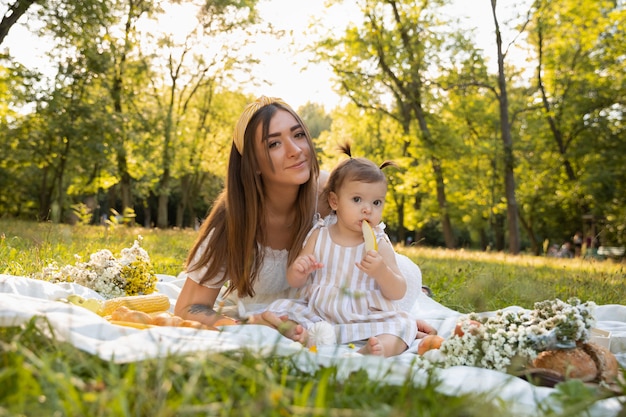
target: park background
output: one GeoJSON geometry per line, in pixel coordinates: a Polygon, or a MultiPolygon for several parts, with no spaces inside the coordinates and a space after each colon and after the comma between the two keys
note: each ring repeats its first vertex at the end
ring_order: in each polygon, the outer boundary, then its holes
{"type": "Polygon", "coordinates": [[[626,12],[623,1],[576,2],[569,0],[520,2],[458,1],[317,2],[257,1],[53,1],[42,4],[34,1],[4,2],[5,14],[0,24],[0,46],[4,49],[0,69],[0,214],[2,218],[74,223],[128,222],[151,228],[191,228],[201,221],[222,188],[234,124],[244,105],[260,94],[283,96],[300,112],[314,137],[322,167],[329,170],[338,160],[337,144],[352,141],[354,154],[378,161],[394,159],[400,167],[392,172],[384,219],[389,233],[394,240],[422,245],[544,254],[581,232],[590,255],[599,246],[623,246],[626,242],[626,137],[624,130],[626,43],[626,12]],[[291,80],[287,87],[277,80],[291,80]]]}

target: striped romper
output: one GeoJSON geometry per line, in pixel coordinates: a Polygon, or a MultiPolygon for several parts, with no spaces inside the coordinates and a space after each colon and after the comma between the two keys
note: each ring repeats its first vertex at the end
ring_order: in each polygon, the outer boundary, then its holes
{"type": "MultiPolygon", "coordinates": [[[[331,237],[327,226],[317,226],[320,230],[313,254],[325,266],[313,273],[306,286],[301,289],[300,299],[291,299],[277,300],[270,304],[268,310],[280,315],[285,315],[308,330],[315,322],[326,321],[333,325],[338,343],[342,344],[359,341],[383,334],[398,335],[409,347],[415,339],[417,331],[416,321],[409,313],[399,310],[397,304],[383,296],[376,281],[357,268],[354,264],[363,258],[365,253],[364,243],[354,247],[346,247],[335,244],[331,237]]],[[[374,227],[377,240],[388,239],[381,227],[374,227]]]]}

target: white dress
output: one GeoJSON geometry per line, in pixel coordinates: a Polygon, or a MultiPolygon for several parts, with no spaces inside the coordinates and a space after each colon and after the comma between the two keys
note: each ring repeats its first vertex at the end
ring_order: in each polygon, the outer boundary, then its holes
{"type": "MultiPolygon", "coordinates": [[[[292,298],[296,296],[297,290],[290,288],[286,279],[286,274],[288,255],[288,250],[276,250],[269,247],[263,247],[264,253],[264,261],[259,272],[258,278],[254,286],[255,296],[238,298],[236,291],[224,297],[228,282],[223,283],[223,272],[210,281],[201,284],[208,288],[220,288],[221,292],[216,302],[216,309],[219,307],[223,308],[222,312],[237,318],[243,318],[240,314],[242,309],[249,314],[264,311],[269,303],[280,298],[292,298]]],[[[205,266],[197,270],[186,273],[188,277],[199,284],[206,271],[207,267],[205,266]]],[[[197,251],[192,263],[196,263],[206,247],[207,238],[197,251]]]]}
{"type": "MultiPolygon", "coordinates": [[[[359,341],[383,334],[392,334],[398,336],[409,346],[415,340],[417,329],[415,318],[405,311],[400,311],[400,304],[384,297],[376,281],[357,268],[354,264],[363,258],[365,252],[364,243],[354,247],[344,247],[333,242],[327,227],[318,224],[320,231],[315,245],[314,254],[325,266],[316,271],[303,288],[298,299],[276,300],[267,309],[279,315],[285,315],[309,330],[315,322],[326,321],[334,326],[337,342],[342,344],[359,341]]],[[[380,226],[374,229],[378,241],[388,238],[380,226]]]]}

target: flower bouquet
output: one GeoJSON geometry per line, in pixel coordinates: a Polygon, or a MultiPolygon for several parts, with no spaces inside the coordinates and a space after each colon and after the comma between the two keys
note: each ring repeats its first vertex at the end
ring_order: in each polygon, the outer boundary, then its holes
{"type": "Polygon", "coordinates": [[[92,254],[87,262],[81,262],[81,258],[76,254],[76,265],[67,265],[60,267],[55,263],[49,264],[36,278],[56,283],[65,282],[73,282],[94,290],[106,299],[124,296],[145,295],[153,293],[156,288],[157,278],[153,270],[149,255],[141,246],[142,237],[138,236],[131,247],[122,249],[117,259],[110,250],[104,249],[92,254]]]}
{"type": "Polygon", "coordinates": [[[608,349],[589,342],[592,327],[595,323],[593,312],[596,303],[590,302],[582,303],[575,297],[566,302],[556,299],[535,303],[533,310],[509,311],[497,311],[493,316],[483,317],[475,313],[468,314],[461,317],[452,335],[446,339],[439,337],[438,343],[431,350],[422,349],[424,358],[445,367],[461,365],[485,368],[525,376],[536,374],[550,377],[554,383],[567,378],[576,378],[589,381],[598,379],[611,380],[616,377],[617,362],[608,349]]]}

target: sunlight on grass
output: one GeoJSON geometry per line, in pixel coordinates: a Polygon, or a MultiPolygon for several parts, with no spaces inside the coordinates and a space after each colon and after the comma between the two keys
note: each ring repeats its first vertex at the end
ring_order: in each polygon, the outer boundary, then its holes
{"type": "MultiPolygon", "coordinates": [[[[398,246],[397,250],[412,259],[421,269],[424,283],[434,291],[436,300],[446,306],[462,312],[498,310],[512,304],[531,309],[535,302],[556,298],[567,299],[573,297],[599,304],[622,304],[626,298],[626,265],[610,261],[547,258],[522,254],[517,256],[501,253],[398,246]]],[[[91,254],[106,248],[117,254],[122,249],[131,245],[138,235],[144,236],[142,246],[149,253],[155,272],[177,276],[184,268],[185,259],[197,235],[196,230],[165,230],[120,226],[111,227],[97,226],[75,226],[17,221],[0,220],[0,272],[15,275],[31,276],[53,261],[60,265],[75,264],[77,255],[86,260],[91,254]]]]}
{"type": "Polygon", "coordinates": [[[626,298],[626,265],[609,261],[574,259],[562,259],[524,255],[513,256],[508,254],[412,247],[408,248],[398,247],[397,250],[412,259],[422,270],[423,282],[433,290],[437,301],[449,307],[462,312],[490,311],[516,305],[526,308],[532,308],[535,302],[556,298],[564,300],[575,297],[583,301],[593,301],[597,304],[622,304],[626,298]]]}
{"type": "Polygon", "coordinates": [[[120,226],[111,227],[99,226],[75,226],[17,221],[0,221],[0,272],[17,275],[29,276],[39,271],[49,263],[56,262],[60,265],[72,264],[76,263],[76,256],[80,256],[83,261],[87,260],[91,254],[103,249],[108,249],[116,255],[122,249],[130,246],[139,235],[144,237],[142,247],[148,252],[156,272],[162,274],[176,275],[182,271],[187,254],[198,233],[189,229],[182,230],[172,229],[165,230],[120,226]]]}

